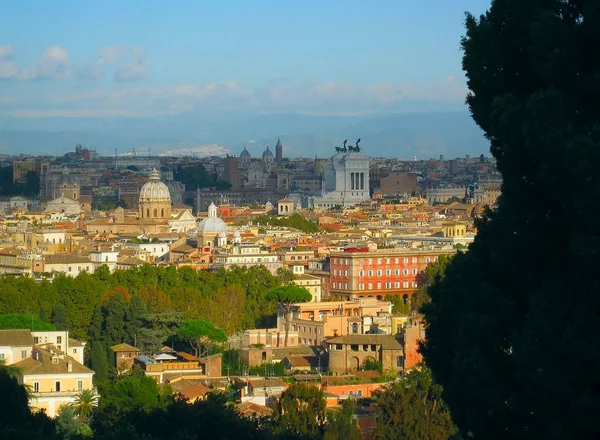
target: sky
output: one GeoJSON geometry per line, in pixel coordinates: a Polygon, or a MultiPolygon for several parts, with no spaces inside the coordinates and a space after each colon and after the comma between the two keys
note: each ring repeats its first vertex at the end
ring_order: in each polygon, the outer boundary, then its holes
{"type": "Polygon", "coordinates": [[[353,114],[455,109],[463,108],[466,86],[461,67],[460,39],[464,32],[464,12],[482,14],[489,5],[489,0],[318,0],[232,0],[124,1],[112,0],[98,1],[24,0],[3,3],[0,19],[0,115],[22,118],[63,117],[118,117],[176,115],[188,112],[230,112],[332,114],[353,114]]]}

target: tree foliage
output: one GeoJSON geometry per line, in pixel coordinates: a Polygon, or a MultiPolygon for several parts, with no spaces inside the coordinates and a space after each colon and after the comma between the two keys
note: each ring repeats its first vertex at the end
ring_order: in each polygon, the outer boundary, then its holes
{"type": "Polygon", "coordinates": [[[285,331],[284,346],[287,347],[288,338],[290,323],[290,315],[292,306],[298,303],[311,301],[312,295],[305,288],[295,285],[286,285],[274,289],[267,293],[266,299],[273,302],[277,302],[278,306],[282,309],[285,317],[285,331]]]}
{"type": "Polygon", "coordinates": [[[502,194],[494,211],[487,213],[478,225],[478,235],[466,254],[458,254],[447,268],[446,276],[428,289],[432,302],[424,307],[428,328],[424,356],[437,381],[444,385],[444,396],[461,431],[476,438],[549,439],[591,439],[600,437],[600,425],[595,418],[600,409],[599,319],[600,251],[595,212],[600,189],[600,114],[598,110],[600,65],[599,51],[600,5],[596,0],[564,0],[530,1],[494,0],[488,12],[478,18],[467,15],[463,63],[470,91],[467,101],[474,119],[491,142],[491,152],[503,177],[502,194]]]}
{"type": "Polygon", "coordinates": [[[374,435],[374,439],[397,440],[407,439],[422,440],[445,440],[456,437],[457,429],[454,425],[449,411],[441,397],[442,388],[433,382],[430,371],[423,365],[420,369],[413,369],[398,382],[390,386],[377,401],[377,422],[374,435]]]}
{"type": "Polygon", "coordinates": [[[277,217],[265,215],[256,217],[254,220],[255,223],[263,225],[268,224],[271,226],[276,226],[293,228],[298,229],[306,233],[315,233],[319,231],[318,224],[304,217],[297,213],[295,213],[288,217],[277,217]]]}
{"type": "Polygon", "coordinates": [[[445,254],[439,256],[437,261],[427,266],[425,270],[420,273],[417,277],[418,286],[416,290],[410,298],[410,308],[416,312],[421,312],[423,306],[431,301],[431,299],[427,291],[428,287],[444,277],[446,268],[451,261],[454,255],[445,254]]]}
{"type": "Polygon", "coordinates": [[[322,437],[325,428],[326,416],[326,402],[324,396],[324,392],[316,386],[298,382],[289,385],[291,386],[283,392],[275,407],[275,412],[273,420],[274,426],[273,431],[277,434],[287,434],[309,439],[313,438],[317,439],[322,437]]]}
{"type": "Polygon", "coordinates": [[[51,331],[56,330],[55,325],[51,323],[42,321],[38,316],[21,314],[7,314],[3,315],[0,315],[0,329],[32,329],[35,331],[51,331]]]}
{"type": "Polygon", "coordinates": [[[203,356],[206,352],[205,345],[209,343],[227,342],[227,337],[225,333],[222,329],[216,327],[208,321],[204,320],[192,320],[184,323],[179,329],[177,333],[179,338],[189,343],[195,351],[196,356],[203,356]]]}

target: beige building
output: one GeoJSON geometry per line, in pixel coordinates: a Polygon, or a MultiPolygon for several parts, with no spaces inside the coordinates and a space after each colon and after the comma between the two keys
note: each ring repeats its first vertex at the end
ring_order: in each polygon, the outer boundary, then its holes
{"type": "Polygon", "coordinates": [[[5,363],[7,365],[11,365],[27,358],[30,356],[34,345],[34,341],[30,331],[29,330],[12,329],[8,330],[0,330],[0,361],[5,363]]]}
{"type": "Polygon", "coordinates": [[[80,363],[72,357],[65,354],[51,345],[44,347],[34,347],[32,356],[15,364],[21,371],[18,375],[19,382],[31,388],[30,399],[30,406],[37,410],[44,410],[49,417],[55,417],[58,413],[59,408],[63,405],[73,403],[77,395],[84,390],[93,389],[92,379],[95,372],[80,363]]]}
{"type": "MultiPolygon", "coordinates": [[[[290,330],[298,333],[299,345],[319,345],[327,338],[346,335],[351,327],[351,320],[358,317],[375,316],[383,312],[391,313],[391,303],[387,301],[380,301],[374,298],[361,298],[356,300],[346,301],[316,302],[300,303],[292,307],[290,322],[290,330]]],[[[277,329],[285,330],[285,316],[282,310],[278,308],[277,329]]]]}
{"type": "Polygon", "coordinates": [[[346,373],[359,370],[367,361],[376,361],[381,363],[384,371],[392,370],[398,373],[403,371],[405,363],[404,350],[400,341],[394,335],[385,335],[365,334],[363,335],[350,335],[328,339],[326,342],[329,354],[329,371],[337,373],[346,373]]]}
{"type": "Polygon", "coordinates": [[[296,285],[303,287],[312,295],[312,302],[321,302],[322,296],[322,279],[318,277],[311,275],[303,273],[304,274],[296,275],[293,281],[296,285]]]}

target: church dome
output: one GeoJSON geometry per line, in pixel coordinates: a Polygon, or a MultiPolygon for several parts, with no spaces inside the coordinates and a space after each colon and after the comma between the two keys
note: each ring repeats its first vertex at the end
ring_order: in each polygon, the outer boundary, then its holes
{"type": "Polygon", "coordinates": [[[144,199],[145,200],[168,201],[170,204],[171,200],[169,189],[165,184],[161,182],[159,172],[154,168],[150,174],[150,180],[145,184],[141,188],[139,196],[140,200],[144,199]]]}
{"type": "Polygon", "coordinates": [[[268,159],[266,158],[272,159],[274,156],[272,152],[271,151],[268,146],[267,146],[266,150],[263,152],[262,157],[264,159],[268,159]]]}
{"type": "Polygon", "coordinates": [[[60,188],[61,187],[71,187],[76,186],[77,183],[73,177],[69,174],[69,171],[67,167],[63,168],[63,173],[59,180],[57,181],[56,186],[60,188]]]}
{"type": "Polygon", "coordinates": [[[224,221],[217,216],[217,207],[212,202],[208,209],[208,217],[201,221],[198,227],[198,233],[211,232],[226,232],[227,227],[224,221]]]}
{"type": "Polygon", "coordinates": [[[249,152],[248,152],[246,147],[245,146],[243,150],[240,154],[240,158],[251,158],[251,156],[249,152]]]}

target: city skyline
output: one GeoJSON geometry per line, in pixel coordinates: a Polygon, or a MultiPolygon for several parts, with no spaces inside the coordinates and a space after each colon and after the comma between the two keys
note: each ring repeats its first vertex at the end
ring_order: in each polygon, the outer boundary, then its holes
{"type": "Polygon", "coordinates": [[[154,117],[192,112],[252,113],[256,114],[294,112],[315,115],[347,115],[420,111],[463,110],[466,87],[461,68],[460,38],[464,33],[463,23],[465,10],[480,15],[488,5],[483,0],[468,0],[460,2],[425,1],[414,4],[386,1],[378,2],[377,7],[361,2],[334,2],[325,6],[317,2],[288,3],[261,1],[251,3],[230,2],[226,5],[186,1],[169,8],[160,2],[145,2],[143,11],[138,4],[110,2],[97,4],[64,1],[37,5],[9,4],[0,26],[0,116],[23,118],[61,117],[66,118],[154,117]]]}

